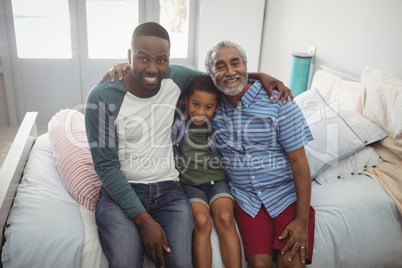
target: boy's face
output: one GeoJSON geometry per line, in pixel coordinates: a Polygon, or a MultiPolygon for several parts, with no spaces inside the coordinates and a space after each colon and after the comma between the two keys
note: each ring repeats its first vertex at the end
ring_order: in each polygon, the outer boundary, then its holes
{"type": "Polygon", "coordinates": [[[134,77],[135,87],[135,94],[139,96],[150,96],[154,94],[159,87],[162,81],[168,72],[169,64],[170,49],[169,42],[163,38],[152,36],[141,36],[136,39],[132,45],[132,49],[129,50],[129,61],[131,65],[131,72],[134,77]]]}
{"type": "Polygon", "coordinates": [[[186,98],[186,102],[189,116],[194,124],[200,126],[204,126],[206,121],[210,120],[213,116],[216,111],[218,110],[219,106],[217,102],[217,96],[214,94],[206,92],[195,90],[192,95],[186,98]]]}

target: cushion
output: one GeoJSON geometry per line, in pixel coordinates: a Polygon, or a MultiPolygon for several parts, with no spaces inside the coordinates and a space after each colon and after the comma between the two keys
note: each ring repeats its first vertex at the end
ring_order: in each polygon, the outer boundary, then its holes
{"type": "Polygon", "coordinates": [[[401,121],[402,111],[402,80],[397,78],[392,77],[370,67],[365,67],[362,72],[361,81],[366,88],[366,98],[363,111],[363,115],[386,131],[391,138],[399,143],[399,145],[402,145],[402,125],[401,121]]]}
{"type": "Polygon", "coordinates": [[[100,189],[102,185],[100,180],[95,171],[92,160],[86,136],[84,120],[84,116],[80,111],[66,109],[60,111],[54,115],[48,124],[49,137],[51,142],[54,156],[60,173],[64,183],[70,195],[81,205],[94,212],[99,197],[100,189]]]}
{"type": "Polygon", "coordinates": [[[312,82],[311,87],[312,89],[317,88],[319,92],[327,102],[339,101],[339,110],[352,110],[362,114],[365,94],[365,86],[361,83],[343,80],[343,79],[335,75],[320,70],[315,73],[312,82]]]}
{"type": "Polygon", "coordinates": [[[311,177],[314,178],[331,165],[363,148],[367,145],[384,138],[386,133],[374,124],[355,111],[343,111],[343,116],[337,112],[337,102],[330,105],[326,102],[317,89],[311,89],[297,96],[295,100],[299,106],[311,130],[314,140],[309,142],[305,147],[307,159],[309,164],[311,177]]]}
{"type": "MultiPolygon", "coordinates": [[[[339,116],[345,120],[346,122],[361,139],[367,145],[383,139],[387,136],[387,133],[376,124],[373,123],[361,114],[354,111],[339,111],[339,116]]],[[[329,103],[330,106],[333,106],[332,103],[329,103]]]]}
{"type": "Polygon", "coordinates": [[[343,179],[347,178],[352,177],[364,171],[369,167],[372,167],[382,162],[382,160],[376,152],[370,145],[364,148],[349,156],[330,166],[318,175],[315,179],[318,183],[322,184],[334,181],[339,179],[343,179]]]}

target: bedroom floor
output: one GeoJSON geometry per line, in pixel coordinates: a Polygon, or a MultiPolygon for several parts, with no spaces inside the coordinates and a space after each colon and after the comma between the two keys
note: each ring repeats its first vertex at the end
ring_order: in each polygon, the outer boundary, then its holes
{"type": "MultiPolygon", "coordinates": [[[[16,134],[18,130],[18,128],[5,127],[1,127],[0,130],[0,166],[1,168],[3,164],[9,150],[16,134]]],[[[47,132],[47,126],[37,126],[37,128],[38,136],[43,134],[47,132]]]]}

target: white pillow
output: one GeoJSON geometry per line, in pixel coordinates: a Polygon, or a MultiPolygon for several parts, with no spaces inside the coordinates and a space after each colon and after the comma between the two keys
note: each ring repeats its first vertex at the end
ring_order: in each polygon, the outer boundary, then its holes
{"type": "Polygon", "coordinates": [[[356,175],[362,172],[368,168],[376,165],[382,162],[382,160],[376,152],[370,145],[366,147],[330,166],[318,175],[315,179],[318,183],[322,184],[337,180],[342,179],[356,175]]]}
{"type": "Polygon", "coordinates": [[[306,154],[309,164],[311,177],[314,178],[329,166],[363,148],[369,144],[385,137],[386,133],[377,126],[358,113],[351,111],[347,111],[341,112],[345,115],[344,119],[337,111],[337,105],[333,104],[329,105],[320,94],[317,89],[311,89],[297,96],[295,100],[299,106],[311,130],[314,140],[309,142],[305,147],[306,154]]]}
{"type": "Polygon", "coordinates": [[[324,71],[320,70],[315,73],[312,81],[311,88],[314,89],[315,87],[327,102],[339,101],[339,110],[352,110],[362,114],[365,94],[365,88],[363,84],[358,82],[347,81],[335,75],[327,73],[324,71]]]}
{"type": "MultiPolygon", "coordinates": [[[[383,139],[387,136],[387,133],[383,130],[377,125],[373,123],[361,114],[354,111],[340,111],[339,114],[353,130],[362,140],[366,145],[370,144],[383,139]]],[[[331,107],[333,105],[330,103],[331,107]]]]}
{"type": "Polygon", "coordinates": [[[395,78],[369,67],[364,67],[361,77],[361,80],[366,89],[366,98],[363,113],[364,116],[373,122],[377,124],[386,131],[391,138],[399,143],[399,145],[402,145],[402,87],[402,79],[395,78]]]}

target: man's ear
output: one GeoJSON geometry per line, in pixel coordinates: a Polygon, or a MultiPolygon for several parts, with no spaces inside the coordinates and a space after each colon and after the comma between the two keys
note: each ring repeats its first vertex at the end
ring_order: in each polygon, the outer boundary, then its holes
{"type": "Polygon", "coordinates": [[[127,51],[128,57],[128,61],[131,65],[131,49],[128,49],[128,53],[127,51]]]}

